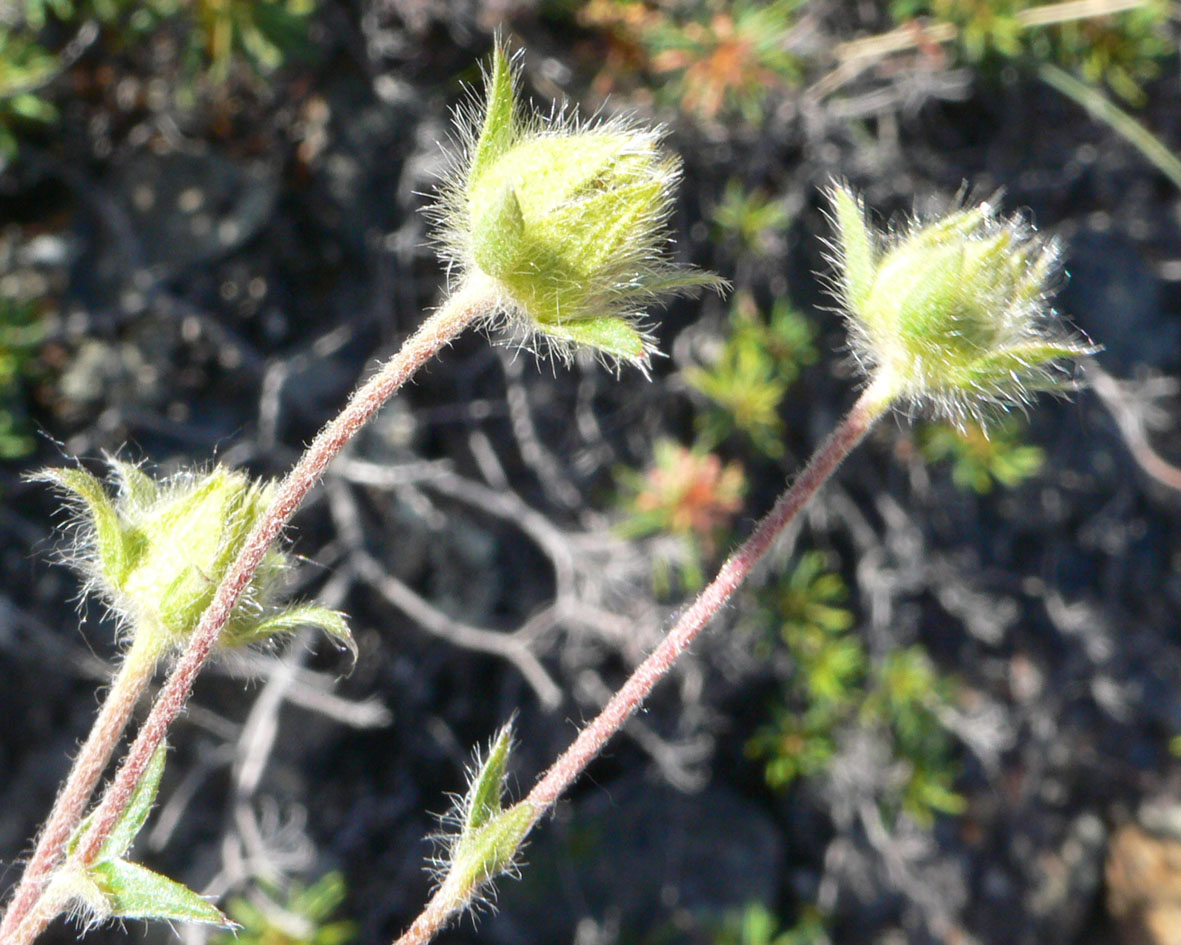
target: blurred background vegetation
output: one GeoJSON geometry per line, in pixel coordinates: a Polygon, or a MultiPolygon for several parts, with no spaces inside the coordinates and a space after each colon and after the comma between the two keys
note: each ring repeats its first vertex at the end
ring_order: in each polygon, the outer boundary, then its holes
{"type": "MultiPolygon", "coordinates": [[[[371,364],[416,326],[444,280],[419,213],[444,162],[441,144],[497,28],[522,49],[528,95],[660,123],[685,163],[686,187],[673,222],[678,254],[731,280],[728,297],[682,302],[652,321],[663,352],[650,381],[580,362],[569,372],[466,338],[427,371],[342,460],[298,523],[298,591],[350,612],[362,653],[354,672],[307,640],[210,671],[181,730],[142,858],[223,902],[256,945],[389,942],[425,899],[431,817],[462,784],[468,752],[519,711],[521,785],[529,783],[626,674],[850,403],[856,381],[825,284],[823,187],[847,178],[883,220],[993,193],[1063,244],[1062,312],[1106,348],[1077,398],[979,428],[887,421],[808,513],[765,570],[535,840],[522,882],[505,885],[498,911],[441,939],[503,943],[1181,943],[1181,558],[1176,377],[1181,373],[1181,99],[1177,6],[1162,0],[776,0],[23,0],[0,0],[0,526],[3,554],[0,707],[20,723],[0,739],[0,861],[10,879],[91,712],[114,646],[104,614],[76,610],[73,577],[53,565],[53,502],[26,474],[71,456],[92,467],[105,451],[168,469],[219,460],[278,476],[371,364]]],[[[91,933],[90,941],[206,942],[204,931],[133,927],[91,933]]],[[[63,924],[46,941],[75,939],[63,924]]]]}

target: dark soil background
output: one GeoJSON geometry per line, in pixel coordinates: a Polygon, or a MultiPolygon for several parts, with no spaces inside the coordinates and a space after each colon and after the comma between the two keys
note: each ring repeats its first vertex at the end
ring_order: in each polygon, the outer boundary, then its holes
{"type": "MultiPolygon", "coordinates": [[[[1181,764],[1169,745],[1181,732],[1181,496],[1145,451],[1181,461],[1175,377],[1181,373],[1181,193],[1132,146],[1015,60],[964,66],[935,47],[880,61],[824,98],[769,84],[755,114],[683,108],[665,70],[618,67],[618,41],[572,4],[323,0],[307,22],[302,50],[266,76],[237,60],[221,83],[185,72],[169,29],[116,39],[107,24],[43,90],[61,110],[56,124],[21,126],[19,150],[0,174],[0,294],[32,301],[46,329],[11,410],[36,435],[28,453],[0,463],[0,654],[0,879],[9,886],[86,728],[117,647],[100,605],[79,606],[76,576],[55,563],[57,502],[28,472],[76,460],[99,473],[104,452],[144,461],[163,472],[216,461],[278,477],[376,359],[389,354],[439,299],[444,280],[420,212],[437,178],[454,108],[501,30],[524,54],[524,92],[545,108],[555,98],[663,122],[686,175],[673,223],[678,258],[718,272],[761,301],[788,296],[815,327],[818,353],[780,405],[787,451],[772,461],[732,437],[718,451],[744,463],[750,485],[731,534],[741,536],[856,395],[841,323],[812,273],[825,271],[823,188],[836,176],[859,188],[880,221],[954,197],[966,185],[1061,238],[1068,274],[1057,307],[1100,345],[1103,389],[1038,404],[1022,437],[1047,454],[1037,477],[983,494],[956,487],[947,464],[925,462],[910,422],[888,419],[851,459],[768,566],[783,571],[806,548],[825,548],[848,586],[856,631],[872,660],[917,645],[957,688],[941,715],[964,812],[924,822],[880,812],[893,770],[874,731],[846,727],[825,770],[774,791],[745,746],[770,717],[791,663],[743,629],[754,598],[733,605],[532,841],[520,882],[502,881],[498,908],[457,924],[438,941],[508,944],[773,941],[719,930],[724,917],[761,902],[792,944],[825,940],[800,924],[817,907],[832,942],[1051,945],[1181,941],[1181,764]],[[757,255],[726,239],[712,222],[729,180],[782,202],[788,214],[757,255]],[[1123,926],[1109,916],[1110,883],[1127,907],[1123,926]]],[[[356,665],[310,634],[263,655],[227,657],[206,672],[173,738],[158,811],[136,847],[140,860],[214,897],[341,870],[359,945],[391,942],[426,899],[434,818],[463,787],[470,754],[516,713],[514,781],[523,791],[652,644],[681,598],[653,591],[651,561],[675,537],[621,538],[616,470],[647,467],[661,436],[689,444],[702,401],[681,375],[723,332],[728,301],[679,300],[655,322],[661,351],[650,382],[627,368],[617,378],[589,359],[551,367],[471,333],[430,364],[341,460],[295,521],[296,592],[348,612],[361,651],[356,665]]],[[[789,40],[821,64],[836,43],[891,28],[883,8],[812,2],[789,40]]],[[[1171,150],[1181,146],[1181,80],[1176,53],[1161,55],[1134,116],[1171,150]]],[[[203,931],[134,924],[89,932],[88,942],[205,942],[203,931]]],[[[50,41],[65,49],[76,26],[50,24],[50,41]]],[[[75,927],[58,922],[44,942],[75,941],[75,927]]]]}

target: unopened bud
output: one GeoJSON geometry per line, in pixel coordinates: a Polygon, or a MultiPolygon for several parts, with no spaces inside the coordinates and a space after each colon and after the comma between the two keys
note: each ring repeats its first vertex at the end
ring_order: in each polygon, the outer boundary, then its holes
{"type": "MultiPolygon", "coordinates": [[[[155,481],[133,465],[113,459],[112,464],[118,488],[113,498],[98,479],[83,469],[52,469],[40,475],[77,500],[82,512],[76,524],[76,545],[70,559],[89,578],[88,589],[99,595],[133,636],[150,640],[159,653],[174,645],[183,645],[213,597],[217,587],[271,501],[274,485],[254,483],[245,473],[218,467],[203,473],[184,473],[162,482],[155,481]]],[[[273,546],[264,556],[222,633],[221,646],[232,647],[256,642],[303,625],[318,626],[351,649],[354,644],[341,614],[315,605],[277,605],[283,574],[289,563],[287,555],[273,546]]]]}
{"type": "Polygon", "coordinates": [[[887,237],[872,230],[855,195],[839,184],[829,193],[837,230],[837,287],[850,325],[854,351],[861,364],[891,393],[915,406],[925,406],[957,422],[983,418],[989,407],[1027,402],[1035,391],[1062,389],[1061,363],[1093,353],[1098,349],[1061,329],[1048,302],[1059,250],[1054,242],[1037,239],[1029,226],[1016,219],[1002,219],[988,202],[955,211],[940,219],[916,224],[898,236],[887,237]]]}
{"type": "Polygon", "coordinates": [[[583,345],[615,360],[645,365],[650,344],[642,328],[643,309],[667,294],[723,283],[716,276],[672,265],[663,256],[669,238],[665,227],[680,176],[679,161],[661,150],[658,134],[618,120],[586,125],[565,114],[547,120],[519,115],[512,66],[498,45],[477,130],[474,121],[461,120],[461,132],[468,141],[467,152],[443,187],[434,213],[444,254],[470,280],[483,280],[511,322],[530,336],[541,336],[561,355],[583,345]]]}

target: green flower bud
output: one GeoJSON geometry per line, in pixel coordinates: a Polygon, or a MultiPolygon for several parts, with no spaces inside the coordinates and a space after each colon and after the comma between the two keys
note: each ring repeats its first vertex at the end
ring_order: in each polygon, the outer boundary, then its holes
{"type": "Polygon", "coordinates": [[[643,308],[666,294],[723,284],[716,276],[672,265],[662,255],[669,239],[666,227],[680,173],[678,160],[660,150],[660,134],[617,120],[586,125],[563,113],[547,119],[520,117],[512,65],[498,44],[483,106],[459,115],[460,133],[466,145],[433,210],[443,254],[469,281],[483,281],[500,310],[525,336],[543,338],[561,356],[583,344],[617,361],[645,364],[651,344],[642,327],[643,308]]]}
{"type": "MultiPolygon", "coordinates": [[[[100,597],[121,621],[129,635],[149,640],[157,653],[184,643],[213,597],[219,583],[271,501],[274,485],[253,483],[245,473],[217,467],[206,473],[183,473],[164,482],[156,482],[131,463],[110,460],[118,490],[113,498],[98,479],[83,469],[52,469],[40,475],[78,502],[81,512],[75,524],[76,542],[70,559],[88,579],[87,589],[100,597]]],[[[343,617],[337,612],[310,605],[280,606],[276,603],[289,562],[287,554],[273,547],[268,551],[227,623],[220,642],[228,648],[265,640],[272,635],[306,625],[319,626],[352,650],[353,643],[343,617]]]]}
{"type": "Polygon", "coordinates": [[[1059,252],[1055,242],[1036,239],[1031,228],[1017,219],[1001,219],[989,203],[957,210],[940,219],[914,225],[894,237],[873,232],[857,199],[845,186],[835,185],[829,194],[837,233],[837,290],[850,326],[854,353],[861,365],[891,392],[914,407],[923,406],[958,423],[982,419],[990,407],[1027,403],[1035,391],[1063,389],[1062,361],[1095,353],[1098,349],[1058,327],[1048,301],[1059,252]]]}

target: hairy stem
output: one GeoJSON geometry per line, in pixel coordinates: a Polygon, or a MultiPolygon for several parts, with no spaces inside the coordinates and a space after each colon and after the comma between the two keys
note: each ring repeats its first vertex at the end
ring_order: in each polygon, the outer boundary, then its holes
{"type": "Polygon", "coordinates": [[[82,819],[86,804],[121,738],[136,706],[152,678],[159,654],[150,648],[146,635],[137,635],[124,656],[94,724],[73,764],[44,825],[0,929],[0,942],[6,942],[16,927],[37,915],[42,926],[53,916],[41,916],[37,904],[46,883],[66,844],[82,819]]]}
{"type": "MultiPolygon", "coordinates": [[[[531,806],[536,824],[638,708],[659,681],[741,585],[781,533],[886,410],[894,396],[890,384],[883,379],[868,386],[842,422],[819,447],[803,471],[784,492],[748,539],[729,557],[711,583],[682,614],[663,639],[608,702],[597,717],[585,726],[569,747],[544,774],[521,804],[531,806]]],[[[455,902],[454,893],[444,885],[433,895],[424,910],[394,945],[425,945],[451,916],[468,904],[455,902]]]]}
{"type": "MultiPolygon", "coordinates": [[[[268,550],[330,462],[379,408],[428,360],[470,324],[490,314],[494,301],[486,285],[472,282],[461,286],[372,378],[355,391],[341,413],[321,431],[277,489],[274,500],[244,544],[205,611],[95,812],[93,825],[71,859],[79,867],[91,863],[119,819],[154,752],[187,702],[195,678],[210,654],[239,599],[268,550]]],[[[49,822],[58,824],[52,837],[46,836],[38,846],[39,873],[31,879],[27,872],[0,926],[2,945],[29,945],[51,918],[35,907],[46,878],[61,861],[66,841],[79,822],[85,805],[126,721],[125,717],[93,770],[79,778],[72,810],[59,816],[56,805],[49,822]]]]}

